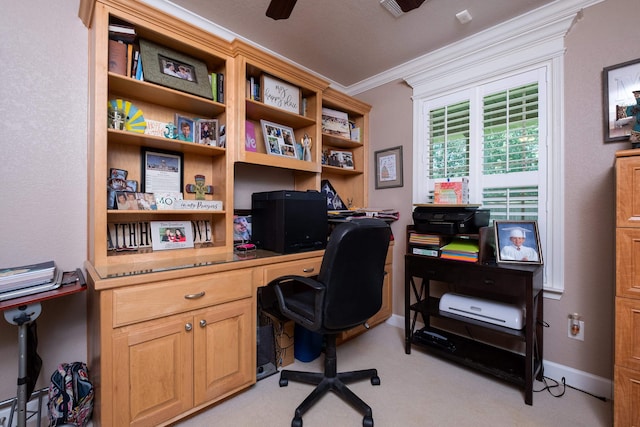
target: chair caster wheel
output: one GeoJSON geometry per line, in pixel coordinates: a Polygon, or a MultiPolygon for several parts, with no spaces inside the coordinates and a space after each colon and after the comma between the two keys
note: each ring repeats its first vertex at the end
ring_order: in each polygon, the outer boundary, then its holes
{"type": "Polygon", "coordinates": [[[371,384],[375,386],[378,385],[380,385],[381,381],[379,376],[375,376],[371,378],[371,384]]]}
{"type": "Polygon", "coordinates": [[[303,426],[303,422],[301,417],[294,417],[291,424],[291,427],[301,427],[303,426]]]}
{"type": "Polygon", "coordinates": [[[280,379],[279,381],[279,385],[280,387],[284,387],[288,385],[288,379],[280,379]]]}
{"type": "Polygon", "coordinates": [[[370,416],[365,416],[363,419],[363,427],[372,427],[374,426],[374,422],[372,417],[370,416]]]}

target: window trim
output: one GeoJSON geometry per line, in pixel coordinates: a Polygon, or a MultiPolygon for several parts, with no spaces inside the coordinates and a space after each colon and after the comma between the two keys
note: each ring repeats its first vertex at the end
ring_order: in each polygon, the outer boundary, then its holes
{"type": "MultiPolygon", "coordinates": [[[[485,31],[446,48],[446,58],[441,51],[434,52],[431,63],[425,58],[424,63],[430,66],[403,79],[413,88],[413,114],[414,182],[419,182],[424,154],[424,143],[427,130],[423,119],[427,101],[495,80],[501,77],[516,74],[542,67],[547,69],[547,131],[546,177],[548,184],[546,199],[549,243],[544,257],[554,261],[550,268],[545,267],[544,288],[546,297],[559,299],[564,290],[564,240],[563,229],[565,216],[562,192],[564,185],[564,38],[579,11],[575,4],[597,3],[577,0],[573,4],[573,10],[556,11],[558,15],[551,19],[548,8],[542,8],[485,31]],[[533,21],[537,25],[534,32],[533,21]]],[[[414,184],[413,197],[415,203],[418,189],[414,184]]]]}

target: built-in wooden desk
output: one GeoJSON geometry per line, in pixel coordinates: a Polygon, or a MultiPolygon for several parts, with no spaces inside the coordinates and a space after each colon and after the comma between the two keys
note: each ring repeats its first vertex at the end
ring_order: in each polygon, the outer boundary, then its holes
{"type": "MultiPolygon", "coordinates": [[[[198,258],[189,258],[106,267],[86,264],[88,278],[89,364],[96,390],[93,422],[102,426],[146,425],[151,426],[168,425],[254,384],[256,380],[257,289],[277,277],[290,274],[309,276],[318,274],[324,250],[284,255],[261,250],[246,255],[228,254],[198,258]]],[[[389,274],[385,284],[385,300],[382,311],[369,322],[372,326],[383,321],[391,315],[391,247],[386,268],[389,274]]]]}

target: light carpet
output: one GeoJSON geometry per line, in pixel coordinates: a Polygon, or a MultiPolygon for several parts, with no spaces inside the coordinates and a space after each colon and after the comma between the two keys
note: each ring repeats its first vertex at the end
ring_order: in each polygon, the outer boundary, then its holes
{"type": "MultiPolygon", "coordinates": [[[[350,389],[372,406],[375,427],[486,426],[573,426],[597,427],[612,425],[612,401],[604,402],[583,392],[567,387],[563,397],[554,397],[547,391],[534,393],[532,406],[524,404],[524,391],[517,386],[440,359],[414,348],[409,356],[404,351],[404,330],[383,323],[362,335],[339,346],[337,351],[338,371],[376,368],[381,379],[381,386],[373,386],[367,381],[350,384],[350,389]]],[[[287,387],[278,387],[279,373],[258,381],[250,389],[176,424],[181,427],[252,427],[290,427],[295,408],[312,391],[313,386],[290,381],[287,387]]],[[[325,427],[362,426],[362,416],[349,405],[330,392],[303,416],[303,427],[325,427]]],[[[323,354],[317,360],[307,363],[296,361],[285,369],[321,372],[323,354]]],[[[534,390],[544,389],[544,383],[535,381],[534,390]]],[[[559,394],[561,389],[552,389],[554,394],[559,394]]]]}

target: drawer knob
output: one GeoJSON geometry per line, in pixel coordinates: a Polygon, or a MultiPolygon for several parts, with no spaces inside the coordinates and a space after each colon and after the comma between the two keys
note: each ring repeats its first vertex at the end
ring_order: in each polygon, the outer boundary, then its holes
{"type": "Polygon", "coordinates": [[[207,321],[205,319],[201,319],[199,323],[201,327],[205,327],[207,325],[207,321]]]}
{"type": "Polygon", "coordinates": [[[313,267],[309,267],[311,268],[304,268],[303,271],[305,273],[311,273],[316,269],[313,267]]]}
{"type": "Polygon", "coordinates": [[[186,331],[191,331],[193,327],[191,323],[186,323],[185,328],[186,331]]]}
{"type": "Polygon", "coordinates": [[[202,292],[195,294],[188,294],[183,297],[186,299],[198,299],[204,296],[205,295],[205,291],[202,291],[202,292]]]}
{"type": "Polygon", "coordinates": [[[494,281],[490,279],[486,279],[483,281],[485,285],[493,285],[494,283],[494,281]]]}

